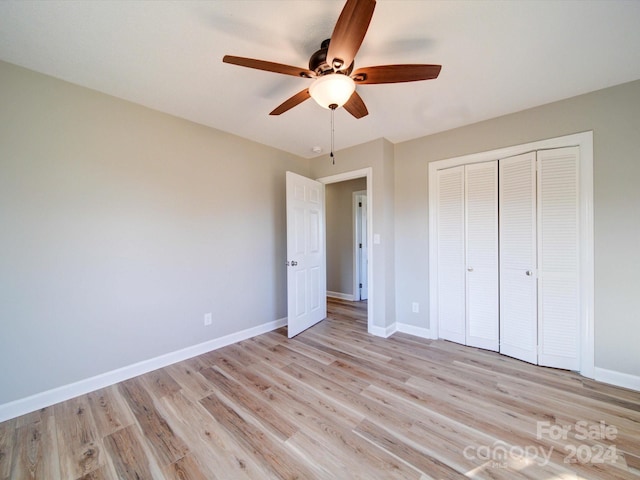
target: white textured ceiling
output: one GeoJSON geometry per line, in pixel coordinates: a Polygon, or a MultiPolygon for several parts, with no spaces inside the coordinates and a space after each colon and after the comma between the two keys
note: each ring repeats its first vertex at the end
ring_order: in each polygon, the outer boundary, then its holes
{"type": "MultiPolygon", "coordinates": [[[[307,87],[310,80],[222,64],[223,54],[249,57],[297,66],[307,66],[310,56],[330,34],[343,5],[343,0],[121,1],[22,1],[2,0],[0,4],[0,59],[306,157],[313,157],[312,147],[320,145],[326,154],[330,145],[330,113],[309,100],[277,118],[267,114],[288,97],[307,87]]],[[[437,80],[391,85],[361,85],[357,89],[369,109],[369,116],[357,121],[342,109],[336,112],[336,150],[382,137],[396,143],[640,78],[640,0],[430,1],[378,0],[374,16],[356,61],[356,67],[401,63],[430,63],[444,65],[437,80]]]]}

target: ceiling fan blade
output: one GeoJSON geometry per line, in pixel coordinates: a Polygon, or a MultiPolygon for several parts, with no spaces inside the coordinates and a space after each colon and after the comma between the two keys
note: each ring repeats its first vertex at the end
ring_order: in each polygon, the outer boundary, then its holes
{"type": "Polygon", "coordinates": [[[375,0],[347,0],[334,28],[329,44],[327,56],[327,64],[331,66],[336,70],[340,70],[347,69],[352,63],[360,47],[368,29],[376,4],[375,0]]]}
{"type": "Polygon", "coordinates": [[[313,78],[316,76],[314,72],[305,68],[301,68],[277,63],[260,60],[249,58],[226,55],[223,58],[223,62],[240,66],[266,71],[283,74],[306,78],[313,78]]]}
{"type": "Polygon", "coordinates": [[[441,65],[407,64],[402,65],[391,65],[368,67],[360,68],[353,72],[351,76],[357,84],[375,84],[396,83],[417,81],[433,79],[437,78],[441,69],[441,65]]]}
{"type": "Polygon", "coordinates": [[[357,119],[359,119],[367,115],[368,115],[368,110],[362,99],[355,90],[349,99],[343,106],[345,110],[357,119]]]}
{"type": "Polygon", "coordinates": [[[308,88],[301,91],[296,94],[288,99],[271,112],[270,111],[270,115],[279,115],[287,111],[301,103],[311,97],[308,88]]]}

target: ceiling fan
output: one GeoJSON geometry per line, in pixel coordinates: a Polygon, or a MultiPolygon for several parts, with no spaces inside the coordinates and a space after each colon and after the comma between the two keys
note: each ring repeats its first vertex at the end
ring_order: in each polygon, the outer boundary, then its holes
{"type": "Polygon", "coordinates": [[[323,41],[320,49],[310,57],[308,69],[255,59],[227,55],[223,56],[223,62],[245,67],[315,80],[311,85],[286,100],[272,111],[269,115],[280,115],[311,97],[322,106],[334,110],[342,106],[355,118],[362,118],[369,113],[360,95],[355,91],[357,85],[410,82],[437,78],[441,69],[441,65],[410,64],[377,66],[354,69],[354,60],[368,29],[376,4],[376,0],[347,0],[334,28],[331,38],[323,41]]]}

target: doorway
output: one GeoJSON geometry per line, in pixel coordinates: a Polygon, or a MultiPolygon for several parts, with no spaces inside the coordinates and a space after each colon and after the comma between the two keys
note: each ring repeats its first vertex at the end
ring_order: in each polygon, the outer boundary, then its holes
{"type": "MultiPolygon", "coordinates": [[[[366,179],[366,188],[358,190],[366,195],[368,207],[365,214],[366,224],[366,231],[363,231],[368,246],[373,244],[372,222],[373,214],[372,183],[372,167],[367,168],[316,179],[317,181],[326,185],[338,183],[352,180],[362,178],[366,179]]],[[[368,300],[367,305],[367,319],[368,331],[371,332],[373,324],[373,301],[374,295],[373,274],[372,276],[374,262],[373,255],[373,249],[366,249],[366,261],[367,269],[366,274],[367,296],[368,300]]],[[[353,260],[349,266],[350,273],[353,274],[353,260]]],[[[349,203],[346,207],[350,212],[352,208],[349,203]]],[[[355,290],[353,290],[352,299],[355,299],[355,290]]],[[[331,261],[327,256],[327,262],[331,261]]],[[[328,236],[331,234],[327,231],[328,236]]]]}

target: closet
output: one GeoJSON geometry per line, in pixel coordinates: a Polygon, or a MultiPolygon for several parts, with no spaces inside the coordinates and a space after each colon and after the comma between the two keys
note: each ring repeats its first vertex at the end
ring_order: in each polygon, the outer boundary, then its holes
{"type": "Polygon", "coordinates": [[[493,160],[435,169],[435,238],[436,276],[436,313],[439,337],[459,343],[496,351],[531,363],[574,370],[580,370],[580,206],[579,147],[568,147],[532,151],[493,160]]]}

